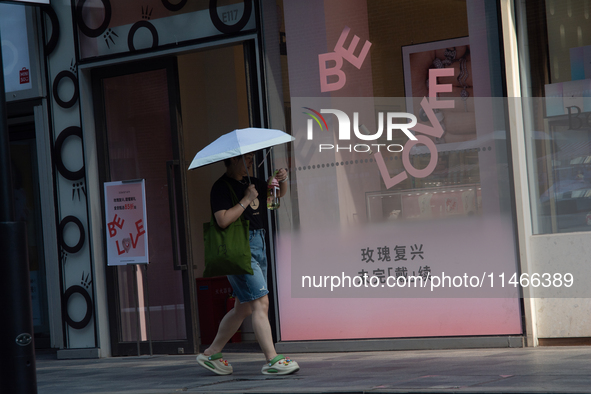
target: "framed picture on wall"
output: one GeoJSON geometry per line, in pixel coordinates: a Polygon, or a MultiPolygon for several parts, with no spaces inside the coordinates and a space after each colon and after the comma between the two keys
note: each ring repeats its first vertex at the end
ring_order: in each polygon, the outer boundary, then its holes
{"type": "Polygon", "coordinates": [[[443,137],[434,139],[436,144],[465,142],[476,139],[476,126],[474,108],[472,74],[469,37],[452,39],[407,46],[402,47],[406,102],[407,106],[407,112],[412,113],[416,116],[419,123],[431,124],[420,104],[422,99],[429,96],[429,69],[435,69],[450,68],[454,70],[454,75],[449,77],[442,77],[438,78],[438,84],[452,84],[452,91],[448,93],[438,93],[438,98],[454,100],[454,108],[448,109],[435,110],[437,118],[445,131],[443,137]]]}

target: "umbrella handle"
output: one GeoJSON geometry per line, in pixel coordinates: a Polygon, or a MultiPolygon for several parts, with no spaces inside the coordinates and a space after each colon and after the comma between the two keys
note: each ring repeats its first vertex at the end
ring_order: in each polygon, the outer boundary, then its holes
{"type": "Polygon", "coordinates": [[[243,154],[242,156],[243,162],[246,170],[249,183],[250,186],[251,183],[250,177],[244,156],[243,154]]]}

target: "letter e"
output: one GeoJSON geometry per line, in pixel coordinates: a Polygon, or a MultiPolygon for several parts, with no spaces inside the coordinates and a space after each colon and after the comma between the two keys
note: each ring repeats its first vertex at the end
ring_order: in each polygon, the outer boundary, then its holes
{"type": "MultiPolygon", "coordinates": [[[[452,84],[437,84],[437,77],[454,76],[454,68],[443,68],[441,69],[429,69],[429,97],[437,97],[437,93],[444,92],[452,92],[452,84]]],[[[453,108],[453,100],[449,100],[449,103],[442,107],[437,108],[453,108]]]]}
{"type": "Polygon", "coordinates": [[[143,225],[143,219],[140,219],[135,223],[137,231],[137,236],[143,235],[145,232],[143,225]]]}
{"type": "Polygon", "coordinates": [[[350,31],[350,27],[345,27],[342,32],[337,43],[334,48],[335,52],[342,56],[346,60],[356,67],[358,69],[360,69],[367,55],[372,44],[368,41],[366,41],[360,53],[357,57],[353,54],[360,40],[358,36],[354,35],[350,45],[348,49],[345,49],[344,46],[345,41],[350,31]]]}

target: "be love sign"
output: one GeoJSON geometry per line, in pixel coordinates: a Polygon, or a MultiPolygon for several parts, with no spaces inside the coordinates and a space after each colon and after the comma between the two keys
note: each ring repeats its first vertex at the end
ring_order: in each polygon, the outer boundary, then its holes
{"type": "Polygon", "coordinates": [[[107,262],[108,266],[134,264],[149,264],[147,223],[145,199],[145,180],[139,180],[128,181],[106,182],[104,186],[107,250],[107,262]]]}

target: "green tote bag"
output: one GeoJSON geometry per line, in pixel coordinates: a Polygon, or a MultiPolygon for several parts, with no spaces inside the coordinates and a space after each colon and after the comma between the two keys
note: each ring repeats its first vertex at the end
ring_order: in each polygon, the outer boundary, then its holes
{"type": "MultiPolygon", "coordinates": [[[[219,227],[212,213],[210,222],[203,224],[205,253],[205,266],[204,277],[211,277],[227,275],[253,274],[251,263],[251,254],[249,240],[249,221],[240,217],[224,229],[219,227]]],[[[230,185],[226,182],[232,194],[232,200],[234,205],[238,204],[238,200],[234,191],[230,185]]]]}

